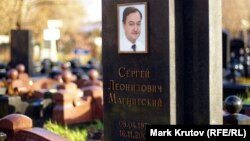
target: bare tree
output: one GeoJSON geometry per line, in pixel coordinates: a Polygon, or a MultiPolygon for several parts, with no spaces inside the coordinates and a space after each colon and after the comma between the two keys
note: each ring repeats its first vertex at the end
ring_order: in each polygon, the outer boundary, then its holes
{"type": "Polygon", "coordinates": [[[231,35],[235,37],[236,36],[238,36],[240,32],[244,32],[248,30],[250,26],[250,1],[248,0],[222,0],[222,18],[223,28],[224,28],[230,31],[231,35]]]}
{"type": "Polygon", "coordinates": [[[1,8],[0,16],[1,18],[0,23],[1,27],[0,30],[0,34],[9,34],[10,30],[16,28],[16,24],[20,15],[16,14],[20,12],[19,10],[20,6],[20,5],[22,1],[18,0],[1,0],[0,3],[0,10],[1,8]]]}
{"type": "Polygon", "coordinates": [[[75,33],[80,27],[83,18],[84,18],[85,14],[83,5],[77,0],[0,0],[0,7],[1,10],[0,15],[1,19],[0,22],[1,26],[0,30],[0,34],[9,34],[11,29],[27,29],[32,30],[33,34],[33,38],[39,42],[42,42],[43,29],[47,28],[47,21],[50,19],[57,19],[62,20],[63,26],[61,29],[62,33],[75,33]]]}

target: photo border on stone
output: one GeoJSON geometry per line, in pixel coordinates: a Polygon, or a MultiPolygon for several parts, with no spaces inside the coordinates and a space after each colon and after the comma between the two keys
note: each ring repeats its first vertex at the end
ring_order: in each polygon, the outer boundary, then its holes
{"type": "Polygon", "coordinates": [[[145,2],[138,2],[136,3],[131,3],[121,4],[117,4],[117,8],[118,22],[117,20],[118,29],[117,27],[118,33],[118,52],[119,54],[126,53],[138,54],[143,53],[148,53],[148,44],[147,33],[148,35],[147,28],[147,22],[147,3],[145,2]],[[126,38],[125,33],[123,26],[123,13],[126,7],[132,7],[136,8],[141,12],[142,16],[142,18],[140,28],[140,34],[136,41],[137,41],[136,46],[138,46],[137,50],[135,51],[132,50],[130,46],[123,46],[126,45],[126,41],[124,41],[124,38],[126,38]]]}

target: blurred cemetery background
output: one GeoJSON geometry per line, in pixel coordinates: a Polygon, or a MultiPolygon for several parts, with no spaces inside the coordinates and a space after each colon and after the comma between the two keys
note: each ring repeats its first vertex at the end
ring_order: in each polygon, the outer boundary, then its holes
{"type": "Polygon", "coordinates": [[[2,0],[0,3],[1,9],[0,18],[1,16],[0,41],[0,62],[2,66],[7,65],[11,59],[10,51],[11,47],[11,30],[15,30],[19,29],[31,31],[32,53],[32,60],[33,66],[32,75],[38,74],[49,68],[45,68],[48,63],[52,64],[50,69],[55,69],[61,62],[68,62],[79,63],[77,65],[83,67],[95,67],[100,69],[101,65],[101,24],[101,1],[99,0],[94,1],[88,0],[15,0],[2,0]]]}
{"type": "Polygon", "coordinates": [[[250,1],[246,0],[241,0],[237,1],[231,0],[222,0],[222,17],[223,29],[222,33],[223,37],[223,81],[224,79],[223,88],[223,96],[224,98],[229,95],[236,94],[245,99],[249,102],[249,97],[250,75],[250,1]]]}
{"type": "Polygon", "coordinates": [[[0,31],[0,135],[3,132],[7,134],[8,140],[14,136],[11,132],[16,132],[10,127],[6,127],[4,123],[9,122],[8,116],[13,121],[22,121],[27,128],[31,128],[29,135],[33,137],[37,129],[32,127],[40,127],[39,132],[45,132],[47,136],[40,136],[46,140],[52,138],[60,140],[61,138],[53,134],[59,132],[65,132],[59,135],[71,140],[80,140],[84,141],[93,137],[99,128],[91,125],[97,122],[102,126],[103,108],[102,66],[101,61],[102,44],[101,33],[102,28],[101,17],[101,0],[0,0],[0,13],[0,31]],[[69,126],[73,124],[76,125],[76,129],[67,127],[67,131],[64,126],[69,126]],[[53,133],[47,133],[43,127],[51,131],[54,129],[53,133]],[[91,127],[91,131],[86,131],[89,124],[91,127]],[[58,130],[54,130],[56,126],[58,130]]]}

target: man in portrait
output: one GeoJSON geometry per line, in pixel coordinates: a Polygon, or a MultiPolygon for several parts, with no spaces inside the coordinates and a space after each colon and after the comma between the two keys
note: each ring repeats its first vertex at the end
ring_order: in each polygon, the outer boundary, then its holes
{"type": "Polygon", "coordinates": [[[145,50],[145,45],[141,42],[138,39],[141,33],[142,15],[142,13],[137,8],[133,7],[126,7],[123,12],[122,17],[122,28],[123,26],[125,36],[120,39],[120,52],[144,52],[145,50]]]}

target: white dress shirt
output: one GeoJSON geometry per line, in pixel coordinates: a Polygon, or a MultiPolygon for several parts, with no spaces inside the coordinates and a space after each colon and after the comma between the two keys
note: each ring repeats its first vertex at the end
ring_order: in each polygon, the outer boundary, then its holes
{"type": "Polygon", "coordinates": [[[120,48],[119,47],[119,52],[145,52],[146,50],[145,44],[144,46],[140,41],[139,43],[138,39],[135,44],[136,46],[136,51],[133,51],[132,46],[133,44],[125,37],[124,37],[120,40],[119,44],[120,48]]]}

